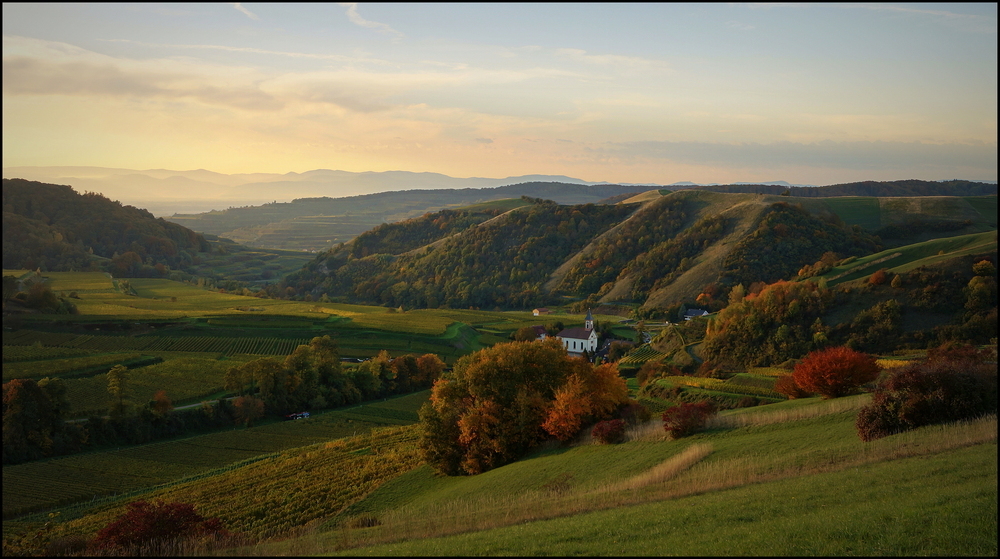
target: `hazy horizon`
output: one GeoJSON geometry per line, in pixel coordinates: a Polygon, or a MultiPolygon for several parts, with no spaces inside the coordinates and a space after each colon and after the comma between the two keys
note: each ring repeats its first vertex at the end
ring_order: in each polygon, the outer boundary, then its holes
{"type": "Polygon", "coordinates": [[[471,178],[546,175],[573,177],[589,182],[651,184],[783,181],[819,185],[870,180],[997,180],[996,4],[823,4],[817,5],[629,4],[3,4],[3,9],[3,167],[91,166],[140,170],[205,169],[225,174],[285,173],[324,169],[364,172],[399,170],[471,178]]]}

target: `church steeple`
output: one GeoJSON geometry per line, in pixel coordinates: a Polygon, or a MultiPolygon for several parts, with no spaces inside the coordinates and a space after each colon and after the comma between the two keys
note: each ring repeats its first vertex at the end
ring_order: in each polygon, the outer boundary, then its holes
{"type": "Polygon", "coordinates": [[[590,308],[589,310],[588,308],[588,312],[586,316],[585,323],[585,329],[589,330],[593,330],[594,328],[594,323],[590,308]]]}

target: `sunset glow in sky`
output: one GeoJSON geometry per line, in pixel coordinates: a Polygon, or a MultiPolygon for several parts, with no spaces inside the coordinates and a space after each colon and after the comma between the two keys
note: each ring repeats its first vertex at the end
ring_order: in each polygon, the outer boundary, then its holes
{"type": "Polygon", "coordinates": [[[205,169],[226,173],[305,171],[320,168],[354,171],[431,171],[458,177],[560,174],[591,181],[651,183],[783,180],[811,184],[915,178],[997,180],[997,4],[831,4],[827,5],[681,4],[49,4],[3,4],[3,165],[87,165],[130,168],[205,169]]]}

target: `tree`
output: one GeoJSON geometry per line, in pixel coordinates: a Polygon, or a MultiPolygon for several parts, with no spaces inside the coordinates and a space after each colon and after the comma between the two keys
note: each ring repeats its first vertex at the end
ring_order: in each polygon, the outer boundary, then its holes
{"type": "Polygon", "coordinates": [[[884,284],[887,280],[887,274],[885,269],[880,269],[872,274],[869,278],[868,284],[875,286],[884,284]]]}
{"type": "Polygon", "coordinates": [[[60,423],[50,400],[44,392],[33,379],[15,379],[3,384],[3,463],[16,463],[40,458],[51,453],[53,434],[59,429],[60,423]]]}
{"type": "Polygon", "coordinates": [[[437,355],[429,353],[417,358],[417,364],[418,374],[413,380],[413,384],[418,387],[423,387],[432,385],[438,378],[445,368],[445,364],[437,355]]]}
{"type": "Polygon", "coordinates": [[[807,391],[817,393],[826,398],[840,397],[851,393],[864,384],[875,380],[881,370],[875,359],[870,355],[841,346],[828,348],[811,352],[794,368],[793,377],[798,386],[807,391]]]}
{"type": "Polygon", "coordinates": [[[265,410],[265,402],[252,396],[241,396],[233,399],[233,404],[234,418],[237,423],[241,423],[248,428],[255,420],[264,416],[265,410]]]}
{"type": "Polygon", "coordinates": [[[897,368],[877,385],[871,403],[860,410],[856,422],[859,438],[868,441],[925,425],[975,418],[997,413],[997,373],[995,365],[964,355],[956,354],[955,360],[939,353],[934,360],[897,368]]]}
{"type": "Polygon", "coordinates": [[[161,417],[166,415],[173,410],[173,404],[167,395],[165,390],[159,390],[154,395],[152,403],[152,408],[155,413],[161,417]]]}
{"type": "Polygon", "coordinates": [[[125,410],[125,399],[128,377],[128,369],[123,365],[119,364],[112,367],[106,375],[108,382],[108,391],[112,398],[112,400],[110,412],[112,416],[121,416],[125,410]]]}
{"type": "Polygon", "coordinates": [[[526,326],[518,329],[513,333],[512,340],[520,342],[528,342],[533,341],[538,338],[534,329],[530,326],[526,326]]]}
{"type": "Polygon", "coordinates": [[[587,420],[607,418],[617,408],[628,401],[626,388],[614,365],[594,367],[582,359],[569,357],[563,345],[556,339],[548,339],[535,343],[512,343],[500,344],[463,357],[434,384],[430,401],[420,409],[422,432],[420,446],[424,458],[437,470],[448,475],[479,473],[516,460],[549,434],[562,439],[572,437],[587,420]]]}
{"type": "Polygon", "coordinates": [[[802,389],[795,381],[793,375],[789,374],[784,374],[777,377],[774,388],[775,391],[786,396],[790,399],[804,398],[812,396],[812,394],[802,389]]]}

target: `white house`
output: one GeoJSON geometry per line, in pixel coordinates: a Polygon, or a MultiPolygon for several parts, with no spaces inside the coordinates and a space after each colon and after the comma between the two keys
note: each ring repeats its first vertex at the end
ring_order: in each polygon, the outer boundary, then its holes
{"type": "Polygon", "coordinates": [[[533,309],[533,316],[537,316],[550,314],[551,312],[549,309],[545,308],[535,308],[537,309],[533,309]]]}
{"type": "Polygon", "coordinates": [[[694,318],[706,316],[710,313],[702,309],[688,309],[685,313],[684,320],[688,321],[694,318]]]}
{"type": "Polygon", "coordinates": [[[545,326],[539,325],[532,326],[535,333],[536,340],[544,340],[548,335],[545,326]]]}
{"type": "Polygon", "coordinates": [[[591,311],[588,310],[584,327],[575,327],[562,330],[557,336],[561,339],[568,353],[572,354],[579,355],[586,351],[592,354],[597,351],[598,343],[597,331],[595,331],[591,311]]]}

